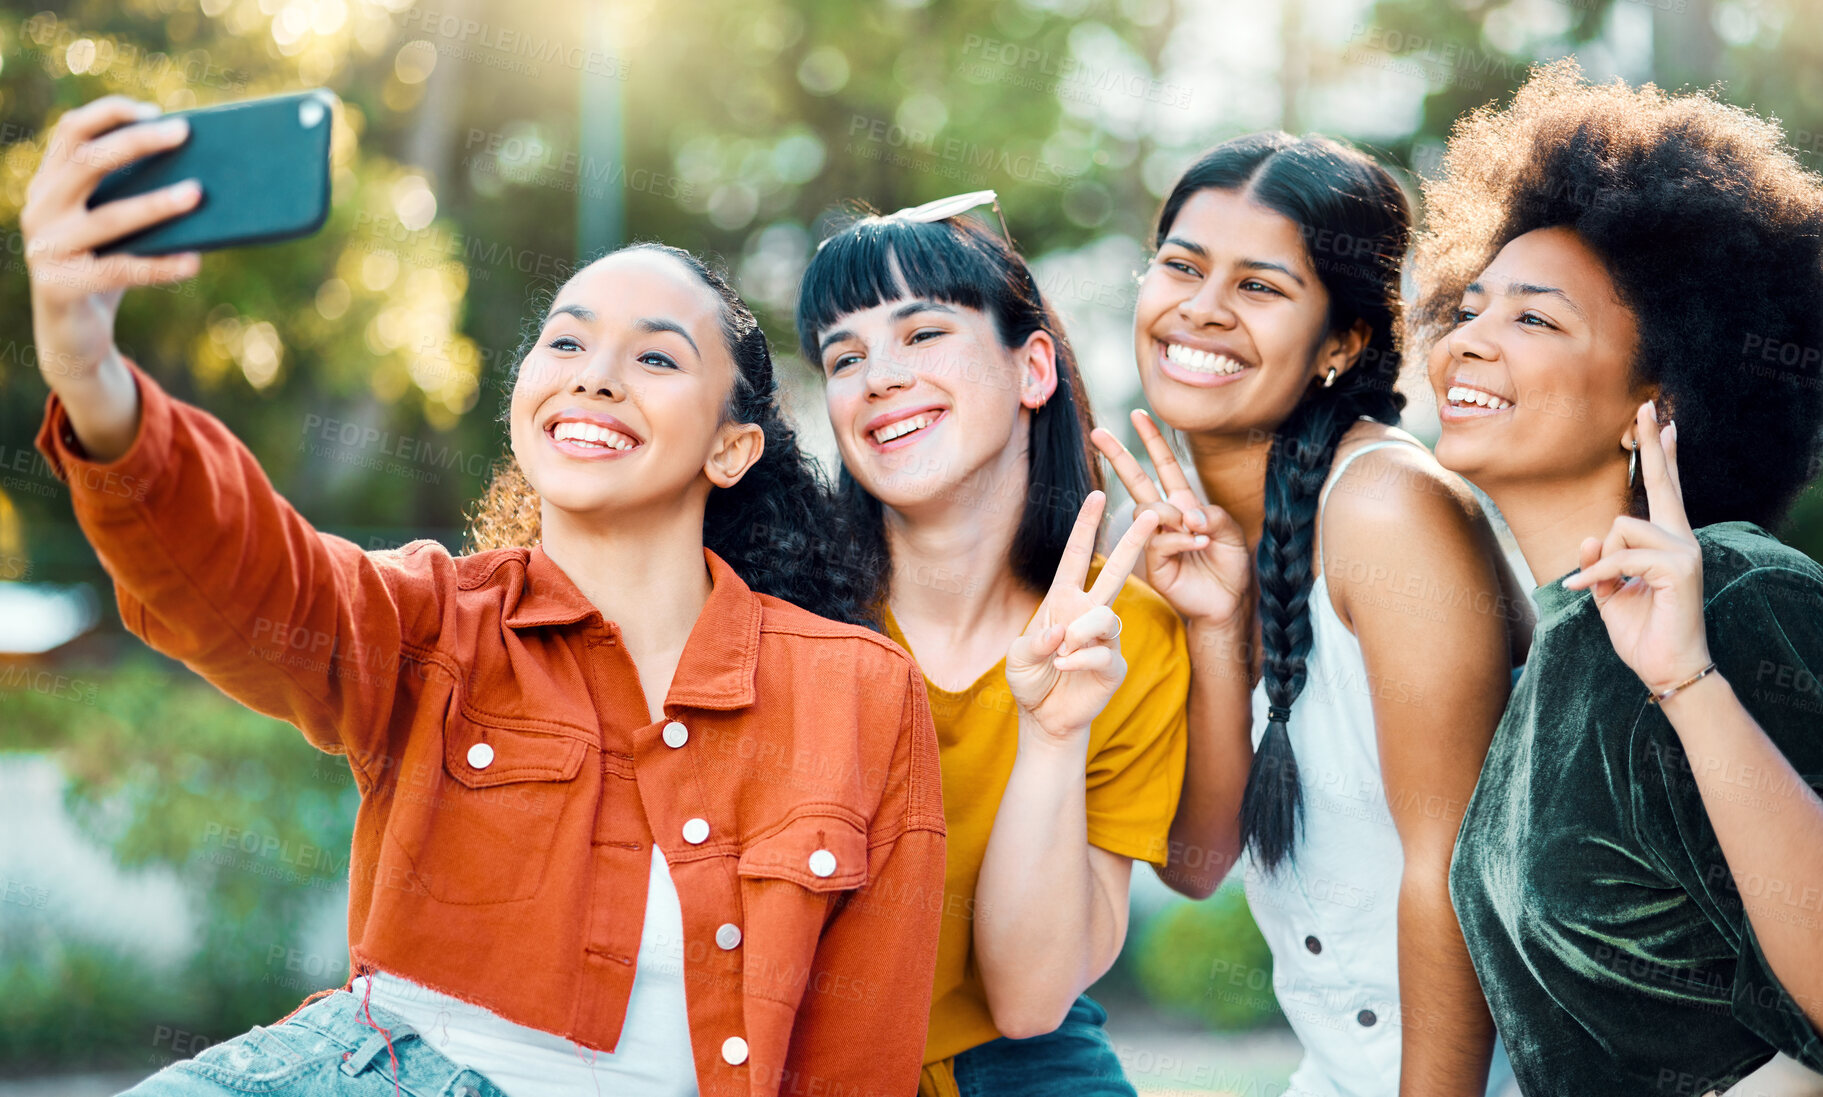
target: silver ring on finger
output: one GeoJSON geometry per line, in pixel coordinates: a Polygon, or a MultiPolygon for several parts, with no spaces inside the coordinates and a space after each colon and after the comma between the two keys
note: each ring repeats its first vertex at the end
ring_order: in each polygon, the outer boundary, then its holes
{"type": "Polygon", "coordinates": [[[1119,636],[1124,626],[1123,620],[1116,615],[1116,628],[1109,638],[1111,639],[1119,636]]]}

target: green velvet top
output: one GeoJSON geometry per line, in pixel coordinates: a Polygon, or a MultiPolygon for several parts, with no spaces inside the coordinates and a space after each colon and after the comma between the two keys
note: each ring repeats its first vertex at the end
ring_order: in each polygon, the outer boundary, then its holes
{"type": "MultiPolygon", "coordinates": [[[[1454,906],[1501,1037],[1526,1097],[1545,1095],[1698,1094],[1730,1085],[1779,1051],[1823,1071],[1823,1039],[1779,984],[1762,955],[1674,731],[1635,674],[1617,657],[1589,592],[1566,590],[1555,580],[1534,592],[1540,613],[1530,656],[1498,727],[1455,846],[1450,881],[1454,906]]],[[[1706,628],[1712,656],[1742,702],[1813,789],[1823,782],[1823,568],[1750,523],[1730,521],[1696,531],[1703,553],[1706,628]]],[[[1772,894],[1788,917],[1823,924],[1823,881],[1748,878],[1739,882],[1749,895],[1772,894]]],[[[1749,768],[1730,777],[1742,796],[1765,795],[1770,778],[1749,768]]]]}

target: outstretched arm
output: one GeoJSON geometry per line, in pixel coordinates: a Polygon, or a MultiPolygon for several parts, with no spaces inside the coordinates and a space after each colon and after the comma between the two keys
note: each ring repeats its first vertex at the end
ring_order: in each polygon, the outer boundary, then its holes
{"type": "Polygon", "coordinates": [[[124,624],[153,647],[182,660],[239,701],[298,725],[320,749],[352,753],[357,776],[365,776],[363,758],[380,749],[408,633],[421,638],[435,630],[441,585],[453,582],[447,554],[409,550],[377,560],[345,540],[318,533],[274,491],[251,454],[216,418],[173,399],[114,347],[114,314],[127,287],[186,278],[196,270],[196,257],[96,256],[96,246],[191,207],[196,195],[180,186],[88,209],[86,199],[107,170],[182,141],[182,123],[127,124],[147,116],[145,105],[114,97],[72,110],[56,126],[22,214],[40,369],[52,392],[37,443],[55,473],[69,485],[76,517],[116,584],[124,624]]]}

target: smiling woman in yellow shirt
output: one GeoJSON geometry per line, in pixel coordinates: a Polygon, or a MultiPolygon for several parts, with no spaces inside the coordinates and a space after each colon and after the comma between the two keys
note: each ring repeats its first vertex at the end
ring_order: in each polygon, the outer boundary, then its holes
{"type": "Polygon", "coordinates": [[[954,202],[860,221],[825,241],[806,273],[799,298],[798,335],[807,357],[822,368],[829,415],[843,460],[840,497],[862,558],[878,560],[884,574],[882,628],[919,660],[938,734],[948,841],[938,959],[920,1092],[927,1097],[1006,1097],[1061,1093],[1094,1097],[1134,1095],[1102,1026],[1107,1014],[1082,992],[1110,968],[1125,941],[1132,861],[1164,862],[1184,771],[1189,670],[1183,626],[1168,602],[1130,572],[1127,540],[1092,567],[1086,536],[1076,556],[1065,549],[1080,508],[1087,526],[1098,522],[1104,499],[1087,437],[1092,425],[1067,340],[1024,263],[999,235],[955,214],[976,195],[954,202]],[[1054,599],[1082,592],[1051,579],[1067,572],[1099,591],[1106,603],[1106,666],[1092,684],[1059,682],[1043,646],[1054,599]]]}

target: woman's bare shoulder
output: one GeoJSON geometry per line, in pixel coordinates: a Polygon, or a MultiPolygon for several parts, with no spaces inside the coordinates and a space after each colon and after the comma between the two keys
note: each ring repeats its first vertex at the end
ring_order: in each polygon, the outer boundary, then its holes
{"type": "Polygon", "coordinates": [[[1441,465],[1428,446],[1410,432],[1393,425],[1364,420],[1354,425],[1337,448],[1331,467],[1349,464],[1331,487],[1330,504],[1341,503],[1325,520],[1326,527],[1335,522],[1360,520],[1370,524],[1439,521],[1486,525],[1486,517],[1473,489],[1460,476],[1441,465]],[[1350,460],[1356,452],[1386,440],[1405,444],[1383,445],[1350,460]]]}

